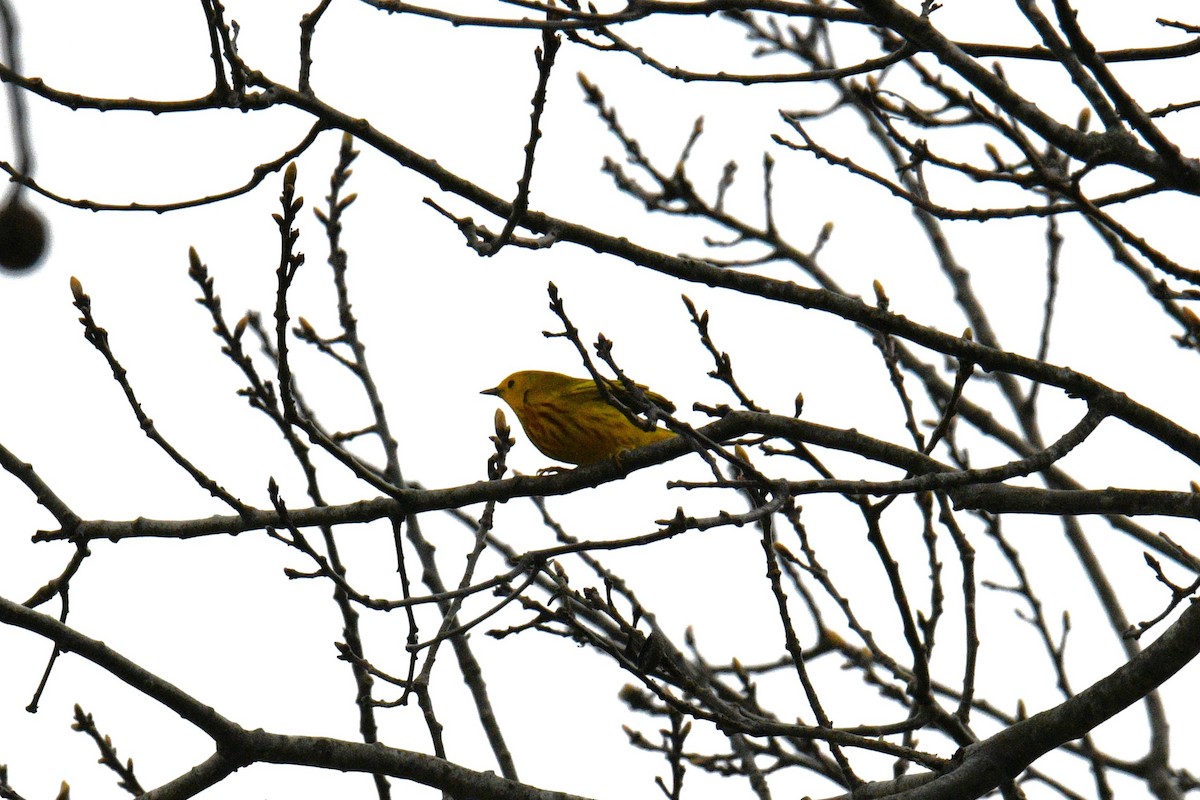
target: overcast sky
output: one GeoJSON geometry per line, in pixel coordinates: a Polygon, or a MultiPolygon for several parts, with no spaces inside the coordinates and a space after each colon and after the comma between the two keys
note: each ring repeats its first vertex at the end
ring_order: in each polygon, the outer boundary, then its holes
{"type": "MultiPolygon", "coordinates": [[[[346,222],[354,306],[400,444],[405,476],[436,488],[484,479],[495,402],[477,393],[518,368],[583,372],[570,345],[541,335],[559,324],[547,307],[546,282],[554,280],[586,342],[603,331],[628,372],[674,400],[689,421],[703,422],[690,405],[733,401],[706,373],[711,367],[679,299],[681,290],[713,314],[713,332],[757,402],[785,414],[803,391],[806,418],[902,442],[901,420],[868,342],[838,318],[756,305],[565,246],[478,258],[423,197],[498,228],[486,215],[363,147],[349,189],[360,195],[346,222]]],[[[267,481],[274,477],[294,506],[304,505],[302,478],[275,432],[235,394],[243,380],[223,356],[187,271],[189,246],[208,264],[232,322],[247,308],[272,309],[280,177],[274,174],[252,193],[218,205],[165,214],[89,212],[35,200],[53,230],[50,255],[36,274],[0,280],[0,374],[5,382],[0,442],[33,465],[81,516],[189,518],[224,512],[142,436],[103,360],[83,339],[67,280],[78,276],[149,414],[173,443],[243,500],[267,508],[267,481]]],[[[822,258],[848,292],[868,296],[878,278],[900,313],[955,334],[965,326],[910,214],[886,193],[770,143],[770,133],[787,135],[777,110],[820,103],[820,87],[674,85],[626,57],[607,58],[566,46],[553,78],[531,206],[673,252],[702,253],[703,225],[648,216],[600,173],[601,160],[622,152],[581,98],[579,70],[598,83],[651,155],[669,166],[702,113],[706,132],[691,162],[697,184],[710,193],[729,159],[740,166],[730,205],[759,220],[762,152],[779,158],[779,219],[794,242],[810,247],[827,221],[837,223],[822,258]]],[[[73,586],[70,622],[252,728],[357,738],[349,672],[334,656],[341,628],[325,584],[286,581],[282,568],[307,566],[259,534],[210,541],[99,543],[73,586]]],[[[464,28],[335,2],[318,32],[313,87],[327,101],[503,197],[513,194],[527,136],[537,34],[464,28]]],[[[146,114],[66,110],[35,98],[30,101],[39,183],[60,196],[111,203],[175,201],[225,191],[302,138],[311,122],[294,111],[146,114]]],[[[5,629],[0,632],[0,761],[26,797],[48,797],[67,778],[81,797],[113,796],[113,780],[83,736],[66,734],[72,703],[82,703],[151,787],[204,758],[209,740],[77,658],[59,662],[37,716],[23,712],[44,667],[45,642],[5,629]]],[[[626,748],[620,724],[638,724],[613,699],[624,677],[568,643],[517,639],[499,644],[475,635],[524,780],[546,788],[610,797],[650,796],[662,763],[626,748]]],[[[209,91],[212,71],[199,3],[21,3],[25,70],[61,90],[108,97],[192,98],[209,91]]],[[[1192,355],[1165,345],[1171,332],[1136,285],[1073,220],[1064,220],[1063,302],[1050,360],[1090,374],[1196,429],[1196,386],[1192,355]]],[[[765,595],[743,601],[739,582],[762,575],[750,534],[662,547],[651,564],[627,553],[612,557],[618,571],[652,591],[663,626],[675,634],[696,620],[755,619],[765,595]]],[[[1040,222],[947,226],[980,295],[1006,297],[994,319],[1007,348],[1034,353],[1046,263],[1040,222]]],[[[706,475],[696,459],[550,504],[582,537],[640,534],[687,503],[689,513],[712,513],[728,499],[665,489],[666,480],[706,475]]],[[[16,480],[0,475],[0,594],[21,601],[59,570],[71,554],[65,545],[28,545],[33,530],[54,524],[16,480]]],[[[1186,489],[1194,466],[1108,423],[1067,467],[1090,484],[1186,489]]],[[[340,136],[331,131],[299,160],[304,266],[293,308],[325,333],[336,323],[320,229],[308,210],[323,203],[340,136]]],[[[315,2],[230,3],[244,60],[279,81],[295,84],[297,20],[315,2]]],[[[707,69],[752,67],[736,30],[711,18],[633,29],[671,63],[707,69]]],[[[230,779],[220,796],[282,797],[303,780],[301,796],[370,791],[365,778],[258,766],[230,779]]],[[[298,353],[298,379],[330,428],[354,429],[367,409],[344,375],[314,354],[298,353]]],[[[1111,7],[1083,18],[1100,46],[1145,46],[1181,40],[1153,25],[1153,16],[1185,18],[1191,3],[1155,3],[1153,13],[1111,7]]],[[[1195,201],[1171,198],[1177,206],[1134,205],[1124,217],[1185,263],[1196,251],[1195,201]]],[[[939,14],[962,39],[1033,43],[1006,4],[950,1],[939,14]]],[[[447,668],[441,675],[452,757],[476,769],[491,769],[476,727],[454,716],[462,682],[447,668]]],[[[395,596],[393,574],[370,539],[388,532],[346,531],[345,557],[370,591],[395,596]]],[[[781,643],[744,624],[710,624],[703,633],[715,654],[776,658],[781,643]]],[[[1093,670],[1079,662],[1080,686],[1114,667],[1117,645],[1082,622],[1071,635],[1099,654],[1093,670]]],[[[427,737],[413,709],[385,714],[387,743],[427,751],[427,737]]],[[[500,513],[522,547],[548,541],[529,506],[510,502],[500,513]]],[[[1033,572],[1052,580],[1061,546],[1049,521],[1020,520],[1022,536],[1046,536],[1048,556],[1033,572]]],[[[374,496],[323,461],[332,503],[374,496]]],[[[1138,89],[1178,99],[1178,87],[1157,74],[1132,68],[1124,76],[1138,89]]],[[[369,620],[381,654],[397,656],[401,619],[369,620]]],[[[1057,433],[1077,420],[1081,404],[1044,393],[1057,433]]],[[[519,432],[511,466],[529,473],[547,464],[519,432]]],[[[1132,579],[1150,584],[1136,547],[1113,545],[1132,579]]],[[[1186,150],[1195,151],[1195,121],[1166,122],[1186,150]]],[[[448,552],[468,545],[465,530],[438,519],[448,552]]],[[[1013,85],[1032,91],[1045,74],[1011,65],[1013,85]]],[[[1079,99],[1049,81],[1047,104],[1076,109],[1079,99]]],[[[1043,686],[1011,692],[1050,705],[1057,697],[1043,686]]],[[[1130,614],[1153,616],[1163,598],[1152,594],[1130,614]]],[[[851,567],[862,555],[851,547],[830,557],[851,567]]],[[[774,265],[766,273],[800,281],[804,276],[774,265]]],[[[836,142],[842,119],[818,129],[836,142]]],[[[1172,685],[1196,685],[1193,666],[1172,685]]],[[[986,612],[1011,620],[1011,602],[986,612]]]]}

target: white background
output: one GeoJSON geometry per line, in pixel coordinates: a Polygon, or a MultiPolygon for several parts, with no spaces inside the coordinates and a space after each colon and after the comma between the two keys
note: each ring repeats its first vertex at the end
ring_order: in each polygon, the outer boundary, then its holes
{"type": "MultiPolygon", "coordinates": [[[[705,372],[711,367],[678,300],[681,290],[713,314],[713,333],[756,402],[784,414],[803,391],[806,418],[905,443],[901,416],[871,345],[846,322],[790,307],[778,309],[676,282],[564,244],[536,254],[512,248],[489,260],[473,255],[452,225],[420,202],[425,195],[497,229],[500,224],[364,147],[349,190],[360,194],[345,223],[354,305],[410,480],[441,488],[483,479],[495,402],[477,393],[518,368],[582,372],[570,346],[541,332],[559,325],[546,306],[546,282],[554,280],[586,341],[603,331],[627,372],[670,397],[698,424],[690,404],[733,401],[705,372]]],[[[278,243],[273,220],[281,180],[274,175],[253,193],[219,205],[167,214],[86,212],[38,202],[54,234],[49,259],[35,275],[0,281],[0,438],[85,518],[190,518],[225,512],[143,437],[101,358],[82,338],[67,279],[80,278],[147,412],[174,445],[245,502],[267,508],[266,481],[274,476],[292,506],[306,505],[300,476],[272,428],[235,394],[243,380],[223,357],[187,272],[187,247],[195,246],[215,278],[231,323],[248,307],[270,314],[278,243]]],[[[705,225],[646,214],[598,171],[603,156],[621,157],[573,78],[580,69],[599,84],[651,157],[670,167],[700,113],[707,130],[691,162],[695,183],[710,196],[727,159],[741,167],[729,202],[751,221],[761,220],[761,153],[779,160],[777,215],[787,237],[806,248],[830,219],[837,225],[821,261],[847,291],[869,297],[878,278],[899,313],[954,333],[965,327],[908,211],[881,190],[770,143],[769,134],[789,135],[776,111],[829,101],[819,87],[673,85],[626,56],[606,57],[564,46],[553,79],[531,206],[671,251],[701,252],[705,225]]],[[[190,541],[98,542],[72,586],[70,622],[249,728],[357,739],[352,683],[332,647],[341,630],[326,584],[286,580],[282,568],[309,566],[260,533],[190,541]]],[[[335,2],[318,30],[313,84],[319,96],[493,192],[510,197],[521,169],[538,34],[465,28],[335,2]]],[[[165,115],[67,110],[30,97],[39,182],[58,195],[104,202],[166,202],[224,191],[301,138],[310,122],[292,110],[165,115]]],[[[622,723],[656,731],[615,701],[623,675],[570,643],[526,636],[499,642],[473,636],[522,779],[542,787],[601,797],[653,796],[662,761],[626,747],[622,723]]],[[[0,631],[0,761],[25,797],[48,797],[67,779],[79,798],[119,793],[88,739],[68,732],[72,703],[92,712],[149,789],[207,757],[208,739],[77,657],[61,658],[36,716],[23,712],[42,671],[47,643],[19,631],[0,631]]],[[[26,72],[61,90],[101,96],[176,99],[205,95],[213,73],[199,4],[46,2],[21,4],[26,72]]],[[[1063,302],[1050,359],[1094,376],[1196,429],[1194,355],[1170,346],[1173,330],[1077,220],[1064,220],[1063,302]]],[[[673,636],[692,623],[710,660],[770,661],[782,651],[753,530],[724,530],[610,558],[673,636]]],[[[1045,282],[1041,223],[947,226],[1009,350],[1033,354],[1045,282]]],[[[667,479],[705,477],[697,458],[549,504],[578,537],[608,538],[650,531],[680,504],[693,514],[742,508],[733,497],[666,489],[667,479]]],[[[1057,528],[1049,521],[1014,517],[1007,532],[1044,557],[1027,565],[1047,596],[1050,619],[1072,607],[1070,661],[1077,690],[1121,664],[1119,648],[1089,603],[1057,528]]],[[[1023,697],[1030,712],[1059,702],[1031,632],[1013,619],[1012,597],[983,592],[980,620],[1008,632],[986,641],[980,684],[1008,711],[1023,697]]],[[[1089,485],[1185,489],[1197,469],[1110,421],[1063,466],[1089,485]]],[[[70,555],[69,545],[29,545],[29,535],[54,523],[14,478],[0,476],[0,593],[19,602],[59,571],[70,555]]],[[[699,69],[758,70],[734,26],[703,17],[635,26],[626,31],[668,63],[699,69]]],[[[310,3],[228,3],[248,65],[294,86],[299,19],[310,3]]],[[[864,611],[889,648],[901,652],[883,584],[843,503],[808,500],[805,514],[830,567],[878,583],[880,609],[864,611]]],[[[239,772],[211,795],[261,797],[374,794],[366,778],[262,765],[239,772]]],[[[1081,20],[1101,48],[1180,42],[1153,17],[1188,19],[1188,2],[1091,7],[1081,20]]],[[[297,346],[298,380],[331,429],[364,425],[366,407],[343,372],[297,346]]],[[[493,769],[446,650],[434,684],[451,758],[475,769],[493,769]]],[[[1172,196],[1169,204],[1134,204],[1121,217],[1186,266],[1195,250],[1195,200],[1172,196]]],[[[1033,44],[1033,35],[1005,4],[951,1],[937,15],[944,30],[965,40],[1033,44]]],[[[1136,621],[1154,615],[1165,601],[1133,548],[1095,522],[1088,523],[1136,621]]],[[[340,533],[350,573],[371,595],[398,596],[386,527],[365,526],[340,533]]],[[[336,323],[321,231],[306,209],[300,247],[308,254],[293,309],[326,333],[336,323]]],[[[1046,71],[1005,64],[1014,85],[1069,120],[1081,102],[1046,71]]],[[[307,209],[322,204],[340,136],[331,131],[298,164],[307,209]]],[[[402,673],[403,619],[396,614],[363,620],[369,655],[402,673]]],[[[552,539],[525,502],[498,508],[498,529],[519,547],[547,546],[552,539]]],[[[1183,99],[1179,76],[1134,66],[1118,73],[1152,106],[1183,99]]],[[[386,743],[428,752],[428,738],[415,708],[380,712],[386,743]]],[[[835,723],[893,719],[853,680],[854,693],[830,698],[835,723]]],[[[469,532],[432,516],[424,521],[452,580],[469,532]]],[[[1082,405],[1043,391],[1049,439],[1077,420],[1082,405]]],[[[321,461],[331,503],[374,496],[321,461]]],[[[959,673],[954,614],[948,614],[938,675],[950,681],[959,673]]],[[[527,473],[547,464],[519,431],[510,464],[527,473]]],[[[1100,730],[1106,746],[1144,725],[1136,710],[1100,730]]],[[[1192,154],[1196,127],[1182,114],[1163,125],[1192,154]]],[[[1167,685],[1168,698],[1191,698],[1194,666],[1167,685]]],[[[795,686],[782,685],[780,713],[806,714],[795,686]]],[[[827,145],[855,128],[838,118],[817,130],[827,145]]],[[[794,789],[820,797],[837,792],[808,778],[794,789]]],[[[1171,733],[1186,744],[1192,719],[1178,716],[1171,733]]],[[[718,790],[691,769],[698,797],[718,790]]],[[[766,273],[803,282],[802,274],[774,266],[766,273]]],[[[817,665],[823,680],[838,680],[837,664],[817,665]]],[[[729,782],[721,796],[748,796],[745,785],[729,782]]],[[[1186,544],[1191,526],[1163,521],[1186,544]]],[[[920,550],[914,551],[911,578],[921,586],[920,550]]],[[[479,1],[473,11],[500,13],[505,7],[479,1]]],[[[1007,455],[980,447],[981,464],[1007,455]]],[[[510,609],[495,628],[525,619],[510,609]]]]}

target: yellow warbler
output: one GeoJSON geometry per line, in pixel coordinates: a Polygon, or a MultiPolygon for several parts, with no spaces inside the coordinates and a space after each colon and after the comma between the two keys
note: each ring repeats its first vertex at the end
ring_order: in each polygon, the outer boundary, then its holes
{"type": "MultiPolygon", "coordinates": [[[[498,385],[480,393],[496,396],[505,401],[515,413],[530,440],[539,451],[553,459],[579,465],[590,464],[632,449],[675,436],[672,432],[659,428],[648,432],[634,424],[617,408],[605,401],[592,378],[578,378],[547,371],[518,371],[509,376],[498,385]]],[[[617,399],[627,404],[630,395],[616,382],[605,380],[605,387],[617,399]]],[[[669,401],[639,385],[648,399],[668,412],[675,408],[669,401]]]]}

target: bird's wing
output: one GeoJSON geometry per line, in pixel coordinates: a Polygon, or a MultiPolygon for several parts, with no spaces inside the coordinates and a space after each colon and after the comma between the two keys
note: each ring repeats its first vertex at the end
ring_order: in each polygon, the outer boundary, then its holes
{"type": "MultiPolygon", "coordinates": [[[[581,380],[578,385],[569,390],[570,394],[582,399],[597,400],[602,399],[599,391],[594,382],[589,380],[581,380]]],[[[616,399],[627,406],[634,407],[635,404],[630,394],[619,382],[605,379],[605,386],[616,399]]],[[[669,413],[675,412],[675,405],[662,396],[650,390],[642,384],[636,384],[650,401],[669,413]]]]}

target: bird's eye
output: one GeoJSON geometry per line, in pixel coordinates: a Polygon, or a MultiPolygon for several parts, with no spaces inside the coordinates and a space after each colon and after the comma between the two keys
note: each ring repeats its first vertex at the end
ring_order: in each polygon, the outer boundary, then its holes
{"type": "Polygon", "coordinates": [[[508,389],[512,389],[515,385],[515,380],[508,380],[506,386],[508,389]]]}

